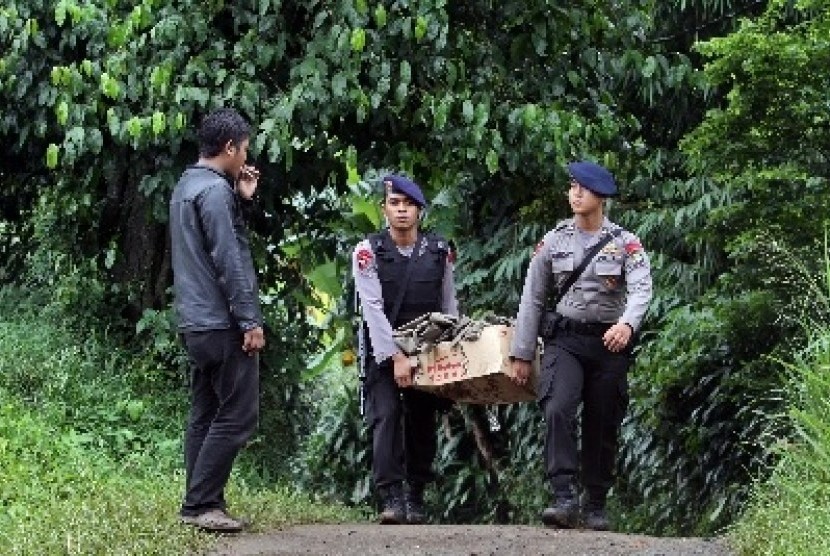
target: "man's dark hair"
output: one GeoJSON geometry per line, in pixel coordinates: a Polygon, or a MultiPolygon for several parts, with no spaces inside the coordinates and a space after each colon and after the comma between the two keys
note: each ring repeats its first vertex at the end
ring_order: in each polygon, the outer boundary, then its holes
{"type": "Polygon", "coordinates": [[[199,150],[200,156],[211,158],[220,154],[230,140],[236,146],[250,136],[250,125],[237,111],[231,108],[220,108],[210,113],[204,117],[198,132],[199,150]]]}

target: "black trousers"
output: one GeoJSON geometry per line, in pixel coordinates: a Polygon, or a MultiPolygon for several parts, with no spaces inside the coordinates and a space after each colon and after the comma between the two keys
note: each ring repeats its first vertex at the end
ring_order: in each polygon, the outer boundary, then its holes
{"type": "Polygon", "coordinates": [[[436,415],[443,402],[437,397],[428,393],[410,388],[399,388],[394,380],[392,364],[389,359],[379,366],[372,359],[367,366],[366,389],[366,419],[371,433],[373,450],[372,469],[375,486],[381,488],[406,481],[410,487],[421,488],[433,479],[432,463],[435,457],[437,448],[436,431],[436,415]]]}
{"type": "Polygon", "coordinates": [[[632,361],[630,347],[623,352],[613,353],[606,349],[600,336],[583,334],[559,329],[553,340],[546,342],[538,386],[538,400],[546,421],[545,447],[546,473],[553,489],[572,484],[578,477],[590,499],[604,503],[607,492],[613,484],[620,428],[628,402],[628,390],[627,373],[632,361]],[[582,407],[581,420],[581,451],[578,445],[578,414],[580,403],[582,407]]]}
{"type": "Polygon", "coordinates": [[[238,452],[255,431],[258,422],[259,394],[258,355],[248,355],[242,349],[243,336],[240,330],[217,330],[213,331],[183,333],[183,337],[187,350],[190,366],[191,407],[185,438],[185,450],[186,483],[184,500],[181,509],[181,515],[194,516],[212,509],[226,509],[224,491],[238,452]]]}

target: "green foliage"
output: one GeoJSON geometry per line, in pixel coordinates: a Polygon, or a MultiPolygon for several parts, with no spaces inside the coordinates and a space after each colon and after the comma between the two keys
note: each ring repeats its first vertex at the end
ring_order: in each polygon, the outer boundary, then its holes
{"type": "Polygon", "coordinates": [[[716,531],[732,521],[741,506],[749,479],[758,468],[759,434],[767,425],[765,415],[775,411],[778,364],[757,358],[757,341],[763,336],[769,349],[775,349],[777,333],[765,324],[774,319],[774,310],[768,297],[756,294],[742,296],[729,301],[719,299],[715,310],[704,308],[713,304],[705,300],[695,307],[682,307],[671,312],[661,328],[661,337],[645,345],[639,354],[636,371],[631,378],[632,397],[641,401],[633,406],[623,430],[622,482],[618,490],[623,502],[625,527],[630,530],[645,530],[662,534],[705,534],[716,531]],[[676,508],[686,508],[682,515],[676,508]]]}
{"type": "Polygon", "coordinates": [[[64,326],[64,321],[58,320],[54,306],[36,313],[42,307],[17,292],[4,289],[0,299],[7,321],[0,323],[0,387],[11,399],[20,400],[32,411],[39,413],[52,424],[71,431],[73,441],[79,446],[99,450],[125,465],[134,460],[154,461],[159,470],[179,468],[180,439],[183,419],[181,409],[186,405],[183,384],[159,397],[157,390],[148,391],[146,376],[153,372],[152,361],[139,358],[117,347],[105,333],[87,330],[82,333],[64,326]]]}
{"type": "Polygon", "coordinates": [[[490,237],[471,238],[461,247],[457,265],[459,269],[457,283],[461,298],[466,301],[464,312],[471,314],[483,312],[508,313],[514,312],[519,302],[524,275],[536,244],[540,241],[546,231],[538,223],[524,226],[506,226],[496,229],[490,237]]]}
{"type": "MultiPolygon", "coordinates": [[[[184,481],[181,469],[181,440],[187,403],[185,385],[154,374],[154,358],[126,352],[104,334],[88,331],[83,336],[64,326],[55,307],[45,309],[20,290],[0,289],[0,459],[0,551],[4,554],[159,554],[201,553],[215,545],[216,537],[179,525],[177,513],[184,481]]],[[[268,528],[297,523],[354,520],[360,515],[331,505],[312,505],[307,496],[285,487],[263,486],[260,478],[241,468],[231,481],[228,495],[237,511],[255,519],[257,527],[268,528]]]]}
{"type": "Polygon", "coordinates": [[[170,509],[177,505],[179,479],[171,481],[174,469],[178,469],[181,451],[182,391],[147,398],[133,383],[136,376],[123,370],[140,363],[112,344],[105,334],[87,331],[81,338],[61,324],[54,309],[43,311],[22,293],[6,289],[1,292],[4,320],[0,325],[0,471],[3,512],[0,551],[5,553],[38,554],[59,552],[101,554],[116,551],[162,554],[178,553],[183,546],[195,550],[206,546],[206,540],[176,526],[170,509]],[[146,531],[158,532],[153,541],[146,531]]]}
{"type": "Polygon", "coordinates": [[[537,523],[540,509],[550,501],[543,465],[542,440],[543,423],[534,403],[504,406],[459,406],[445,417],[439,430],[439,455],[436,464],[439,477],[428,499],[434,513],[442,523],[537,523]]]}
{"type": "Polygon", "coordinates": [[[698,49],[710,59],[704,71],[713,85],[729,87],[724,106],[711,110],[701,125],[683,141],[693,168],[715,177],[726,202],[712,210],[703,232],[727,252],[738,251],[743,246],[756,242],[760,231],[796,247],[807,246],[822,234],[823,218],[813,216],[828,214],[826,150],[830,140],[825,123],[830,117],[825,80],[813,71],[814,65],[830,57],[827,35],[830,21],[827,2],[771,2],[760,18],[745,21],[736,33],[701,44],[698,49]]]}
{"type": "MultiPolygon", "coordinates": [[[[726,266],[720,237],[705,233],[705,227],[713,211],[730,203],[729,195],[706,177],[682,179],[672,178],[661,182],[659,192],[652,193],[652,200],[647,209],[635,212],[625,212],[621,215],[620,222],[635,229],[650,251],[654,282],[654,295],[649,313],[658,319],[680,304],[697,298],[709,287],[726,266]]],[[[644,176],[632,183],[632,187],[643,189],[655,186],[651,179],[644,176]]]]}
{"type": "MultiPolygon", "coordinates": [[[[763,437],[766,455],[771,462],[767,473],[757,479],[746,511],[729,530],[734,543],[741,553],[780,554],[810,554],[826,551],[824,533],[830,520],[827,508],[828,492],[826,487],[830,440],[828,394],[830,390],[830,327],[830,247],[825,226],[823,267],[814,272],[795,273],[795,282],[804,285],[810,300],[809,308],[800,319],[807,341],[804,348],[795,353],[791,363],[781,363],[786,366],[785,381],[782,390],[785,403],[782,412],[764,414],[768,424],[763,437]],[[823,278],[820,283],[815,276],[823,278]]],[[[798,272],[808,270],[802,265],[789,265],[798,272]]]]}
{"type": "Polygon", "coordinates": [[[829,22],[827,0],[814,0],[794,3],[776,1],[770,3],[760,18],[745,21],[737,33],[701,44],[700,51],[711,60],[706,67],[707,77],[716,85],[727,84],[730,89],[725,107],[710,111],[704,124],[686,139],[686,146],[696,160],[715,165],[717,171],[732,175],[749,177],[755,175],[767,181],[780,171],[803,172],[812,176],[826,161],[822,155],[828,142],[827,122],[828,114],[826,81],[812,70],[816,64],[825,63],[830,55],[827,37],[829,22]],[[755,162],[747,168],[743,162],[755,162]]]}
{"type": "MultiPolygon", "coordinates": [[[[763,254],[772,237],[786,250],[808,257],[827,207],[827,80],[813,68],[827,66],[828,0],[757,2],[753,0],[639,1],[560,6],[538,1],[313,2],[28,2],[11,0],[0,8],[0,137],[9,148],[0,164],[0,277],[35,287],[57,313],[76,315],[77,328],[92,327],[110,343],[150,349],[157,367],[119,362],[132,385],[150,393],[181,385],[183,359],[168,317],[169,275],[165,226],[166,199],[182,168],[195,159],[194,130],[204,112],[221,105],[237,105],[255,124],[252,153],[263,174],[253,243],[268,323],[268,351],[263,358],[263,426],[246,463],[264,476],[284,471],[286,457],[318,423],[319,374],[351,340],[347,257],[357,239],[380,224],[370,190],[375,168],[409,172],[434,202],[426,223],[456,242],[461,305],[467,313],[513,313],[531,248],[566,210],[562,195],[566,161],[587,156],[612,168],[623,189],[611,216],[639,233],[653,259],[657,292],[636,377],[626,456],[630,475],[618,494],[632,503],[648,498],[659,520],[641,508],[629,508],[643,526],[709,531],[734,515],[747,474],[721,463],[716,454],[738,452],[751,469],[754,450],[735,443],[757,431],[758,422],[746,408],[731,431],[720,426],[721,411],[753,406],[759,383],[774,388],[778,374],[766,355],[782,356],[801,340],[792,323],[775,319],[790,303],[808,303],[794,285],[770,282],[783,267],[763,254]],[[700,490],[704,523],[683,520],[685,499],[700,490]],[[675,438],[653,425],[652,412],[682,432],[675,438]],[[678,470],[689,476],[688,491],[676,495],[678,470]],[[337,305],[323,321],[308,309],[337,305]],[[729,481],[723,497],[712,487],[715,480],[729,481]],[[711,466],[696,473],[697,457],[711,466]]],[[[440,484],[435,505],[451,508],[444,519],[472,519],[475,504],[494,509],[487,519],[525,519],[521,511],[540,502],[512,466],[530,469],[534,447],[513,431],[534,431],[534,412],[506,410],[502,446],[525,446],[519,459],[502,452],[484,475],[469,437],[475,413],[453,414],[439,467],[460,481],[440,484]]],[[[354,411],[337,404],[330,427],[343,427],[355,447],[330,476],[315,483],[360,483],[348,466],[363,461],[354,411]]],[[[46,380],[11,373],[12,387],[35,402],[51,388],[46,380]]],[[[347,442],[332,431],[322,430],[314,455],[330,453],[330,442],[347,442]]],[[[113,404],[110,415],[122,426],[138,406],[113,404]]],[[[130,449],[131,438],[101,440],[117,452],[130,449]]]]}
{"type": "Polygon", "coordinates": [[[779,423],[779,428],[792,432],[786,435],[771,434],[765,438],[768,451],[776,463],[769,477],[756,483],[747,511],[730,531],[730,537],[740,554],[788,555],[792,554],[803,555],[823,553],[830,549],[827,537],[824,533],[830,525],[830,496],[828,470],[830,466],[830,427],[830,380],[830,330],[826,326],[810,331],[811,342],[789,368],[786,389],[787,411],[781,415],[768,415],[771,420],[779,423]]]}
{"type": "Polygon", "coordinates": [[[633,527],[659,532],[713,532],[727,524],[742,508],[751,476],[763,471],[770,456],[757,439],[770,426],[769,418],[783,410],[779,393],[785,378],[781,364],[806,341],[798,320],[826,314],[816,277],[822,275],[816,256],[822,234],[826,209],[826,83],[812,70],[812,63],[827,57],[827,2],[770,2],[757,18],[744,20],[736,33],[699,44],[698,50],[709,59],[704,71],[709,85],[723,94],[700,125],[682,141],[689,170],[702,177],[672,181],[680,195],[659,203],[654,217],[644,219],[653,230],[665,229],[673,210],[677,227],[658,237],[657,284],[663,290],[658,298],[656,330],[641,351],[634,380],[635,402],[625,432],[624,468],[628,473],[620,493],[631,508],[629,521],[633,527]]]}
{"type": "Polygon", "coordinates": [[[87,445],[76,432],[51,424],[49,419],[29,407],[19,405],[4,391],[0,390],[0,488],[4,510],[0,516],[0,551],[7,554],[30,555],[52,553],[85,554],[137,553],[148,554],[180,554],[182,550],[203,550],[211,544],[211,539],[182,528],[176,521],[174,511],[180,496],[176,480],[160,469],[153,469],[153,460],[145,460],[138,474],[136,467],[118,464],[96,448],[87,445]]]}
{"type": "MultiPolygon", "coordinates": [[[[135,326],[135,334],[138,341],[142,346],[147,357],[158,365],[158,372],[153,375],[156,379],[161,379],[166,374],[168,378],[174,373],[185,373],[187,369],[187,357],[177,333],[175,318],[172,308],[164,310],[146,309],[135,326]]],[[[151,377],[145,374],[143,378],[147,379],[151,377]]]]}
{"type": "Polygon", "coordinates": [[[782,365],[804,341],[802,324],[805,320],[819,327],[828,320],[827,287],[818,277],[826,274],[826,266],[813,255],[823,248],[817,243],[797,249],[783,242],[780,236],[763,234],[733,249],[734,272],[723,275],[719,284],[695,305],[681,306],[669,312],[661,324],[659,333],[641,349],[632,383],[632,397],[641,401],[635,405],[624,430],[624,483],[620,490],[631,508],[627,522],[635,529],[645,528],[656,532],[711,532],[722,528],[738,515],[746,499],[750,479],[765,471],[771,455],[766,452],[767,433],[784,434],[770,419],[782,411],[781,389],[785,378],[782,365]],[[688,520],[672,511],[676,507],[695,508],[688,520]],[[725,296],[739,287],[745,291],[739,295],[725,296]]]}
{"type": "MultiPolygon", "coordinates": [[[[182,476],[169,470],[169,456],[133,461],[128,465],[114,461],[96,447],[90,445],[74,431],[59,427],[24,405],[20,405],[0,389],[0,501],[5,509],[0,516],[0,550],[5,554],[33,555],[46,554],[133,554],[176,555],[184,553],[203,553],[216,545],[217,537],[180,525],[176,511],[181,499],[182,476]]],[[[236,511],[254,520],[256,530],[263,530],[300,523],[334,522],[359,519],[359,514],[336,506],[312,504],[306,496],[286,487],[251,487],[239,478],[233,478],[228,493],[236,511]]]]}
{"type": "Polygon", "coordinates": [[[295,478],[304,490],[315,493],[317,499],[341,502],[350,506],[366,506],[373,502],[370,468],[371,464],[371,447],[357,401],[357,379],[348,369],[339,373],[331,372],[319,379],[326,382],[329,388],[320,411],[320,421],[304,444],[302,453],[293,461],[295,478]]]}

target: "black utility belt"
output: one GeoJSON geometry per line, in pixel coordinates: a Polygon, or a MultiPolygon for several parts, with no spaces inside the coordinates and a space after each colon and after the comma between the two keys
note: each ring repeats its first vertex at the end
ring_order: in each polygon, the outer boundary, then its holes
{"type": "Polygon", "coordinates": [[[558,329],[569,331],[579,334],[594,336],[603,336],[605,333],[614,323],[589,322],[581,322],[564,316],[558,315],[557,324],[558,329]]]}

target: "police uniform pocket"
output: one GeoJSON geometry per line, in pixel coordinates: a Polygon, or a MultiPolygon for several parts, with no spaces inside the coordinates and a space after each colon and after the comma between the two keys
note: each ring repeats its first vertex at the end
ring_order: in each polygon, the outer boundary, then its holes
{"type": "Polygon", "coordinates": [[[615,290],[619,288],[623,271],[623,261],[620,259],[601,257],[594,263],[594,271],[603,285],[608,290],[615,290]]]}
{"type": "Polygon", "coordinates": [[[558,257],[554,256],[552,260],[552,269],[553,273],[573,272],[574,268],[574,260],[572,255],[565,257],[558,257]]]}
{"type": "Polygon", "coordinates": [[[619,276],[622,274],[623,264],[623,260],[609,257],[599,257],[595,263],[595,271],[598,276],[619,276]]]}

